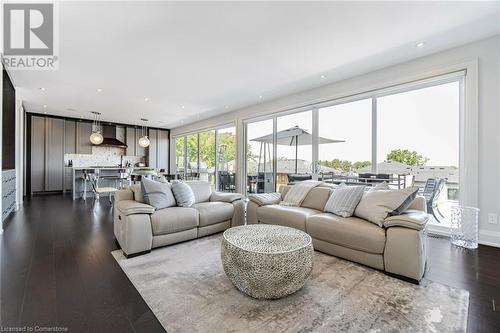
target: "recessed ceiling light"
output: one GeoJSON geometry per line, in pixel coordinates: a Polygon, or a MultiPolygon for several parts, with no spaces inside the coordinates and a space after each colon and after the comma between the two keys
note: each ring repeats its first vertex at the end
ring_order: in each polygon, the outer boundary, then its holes
{"type": "Polygon", "coordinates": [[[44,113],[45,114],[47,114],[46,110],[44,113]]]}
{"type": "Polygon", "coordinates": [[[180,106],[182,107],[180,108],[185,109],[185,106],[183,105],[180,106]]]}
{"type": "Polygon", "coordinates": [[[40,87],[39,90],[44,91],[46,91],[46,88],[42,87],[40,87]]]}
{"type": "Polygon", "coordinates": [[[259,99],[262,99],[264,97],[261,95],[260,94],[259,99]]]}
{"type": "Polygon", "coordinates": [[[425,42],[421,41],[423,42],[418,42],[416,45],[416,47],[423,47],[425,44],[425,42]]]}
{"type": "Polygon", "coordinates": [[[99,88],[95,90],[99,93],[103,91],[103,89],[99,88]]]}
{"type": "Polygon", "coordinates": [[[46,106],[44,103],[43,108],[47,108],[47,104],[46,106]]]}
{"type": "Polygon", "coordinates": [[[327,77],[324,75],[319,76],[323,79],[325,79],[327,77]]]}
{"type": "Polygon", "coordinates": [[[148,96],[147,98],[146,96],[144,99],[145,102],[148,102],[149,100],[148,96]]]}

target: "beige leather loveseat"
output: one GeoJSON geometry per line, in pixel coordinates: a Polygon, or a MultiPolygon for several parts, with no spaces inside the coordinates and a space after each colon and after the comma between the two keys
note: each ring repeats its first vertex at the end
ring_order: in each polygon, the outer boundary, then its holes
{"type": "Polygon", "coordinates": [[[212,186],[207,182],[188,182],[195,195],[195,204],[190,207],[171,207],[158,210],[145,203],[140,184],[133,185],[130,189],[118,191],[115,196],[114,223],[114,234],[125,256],[137,255],[148,252],[153,248],[176,243],[220,232],[230,227],[243,224],[244,208],[241,195],[236,193],[230,193],[212,192],[212,186]]]}
{"type": "Polygon", "coordinates": [[[281,188],[281,193],[259,194],[250,195],[247,210],[247,223],[252,224],[258,223],[284,225],[305,231],[312,237],[315,250],[357,262],[371,267],[418,281],[422,278],[426,264],[426,225],[428,218],[426,211],[425,199],[418,196],[404,214],[386,218],[382,227],[357,217],[344,218],[330,213],[324,213],[323,209],[330,195],[331,186],[325,184],[312,189],[299,207],[284,206],[278,205],[289,189],[290,184],[281,188]]]}

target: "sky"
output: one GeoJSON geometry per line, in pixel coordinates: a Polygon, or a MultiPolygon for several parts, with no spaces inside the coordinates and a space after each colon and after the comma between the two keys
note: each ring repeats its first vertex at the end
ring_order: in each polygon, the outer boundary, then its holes
{"type": "MultiPolygon", "coordinates": [[[[394,149],[405,149],[414,150],[430,160],[425,165],[444,166],[458,166],[459,156],[459,82],[451,83],[420,89],[378,98],[377,103],[377,160],[380,162],[385,160],[388,153],[394,149]]],[[[367,99],[319,109],[319,136],[332,139],[345,140],[345,142],[319,145],[319,160],[331,160],[336,158],[353,161],[371,161],[372,122],[371,99],[367,99]]],[[[278,131],[298,125],[312,134],[312,111],[306,111],[277,118],[278,131]]],[[[254,155],[259,155],[260,144],[250,139],[272,133],[272,119],[248,124],[249,144],[254,155]]],[[[295,155],[295,147],[277,146],[277,156],[293,159],[295,155]]],[[[299,146],[298,158],[311,161],[312,151],[311,146],[299,146]]]]}

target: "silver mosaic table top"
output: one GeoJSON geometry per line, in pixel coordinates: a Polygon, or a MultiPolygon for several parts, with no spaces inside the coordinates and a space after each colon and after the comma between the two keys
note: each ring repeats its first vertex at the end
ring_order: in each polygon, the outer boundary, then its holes
{"type": "Polygon", "coordinates": [[[226,230],[223,235],[226,241],[238,248],[250,252],[275,254],[295,251],[301,248],[309,246],[312,241],[311,237],[307,234],[299,230],[293,228],[274,225],[256,224],[252,225],[234,227],[226,230]]]}

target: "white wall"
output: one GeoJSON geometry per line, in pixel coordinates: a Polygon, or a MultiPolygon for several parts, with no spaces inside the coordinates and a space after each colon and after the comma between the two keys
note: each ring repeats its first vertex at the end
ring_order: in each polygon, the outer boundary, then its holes
{"type": "MultiPolygon", "coordinates": [[[[324,100],[339,98],[348,95],[383,87],[390,83],[404,82],[404,78],[413,77],[426,73],[430,75],[444,68],[448,68],[452,65],[474,61],[478,61],[478,127],[479,137],[478,166],[479,164],[478,205],[481,210],[480,219],[480,239],[483,244],[500,246],[500,225],[487,224],[487,213],[500,213],[500,178],[498,174],[500,170],[500,102],[500,35],[458,47],[372,72],[334,83],[318,88],[287,96],[268,102],[255,105],[234,111],[229,113],[171,130],[171,137],[184,133],[204,128],[214,127],[224,123],[235,121],[237,125],[238,147],[242,156],[241,152],[244,146],[242,139],[242,120],[254,117],[279,112],[295,107],[324,100]]],[[[175,169],[175,160],[172,153],[171,159],[172,173],[175,169]]],[[[239,165],[243,164],[240,157],[239,165]]],[[[175,147],[169,151],[175,152],[175,147]]],[[[173,139],[170,144],[175,144],[173,139]]],[[[466,187],[461,191],[467,191],[466,187]]]]}

